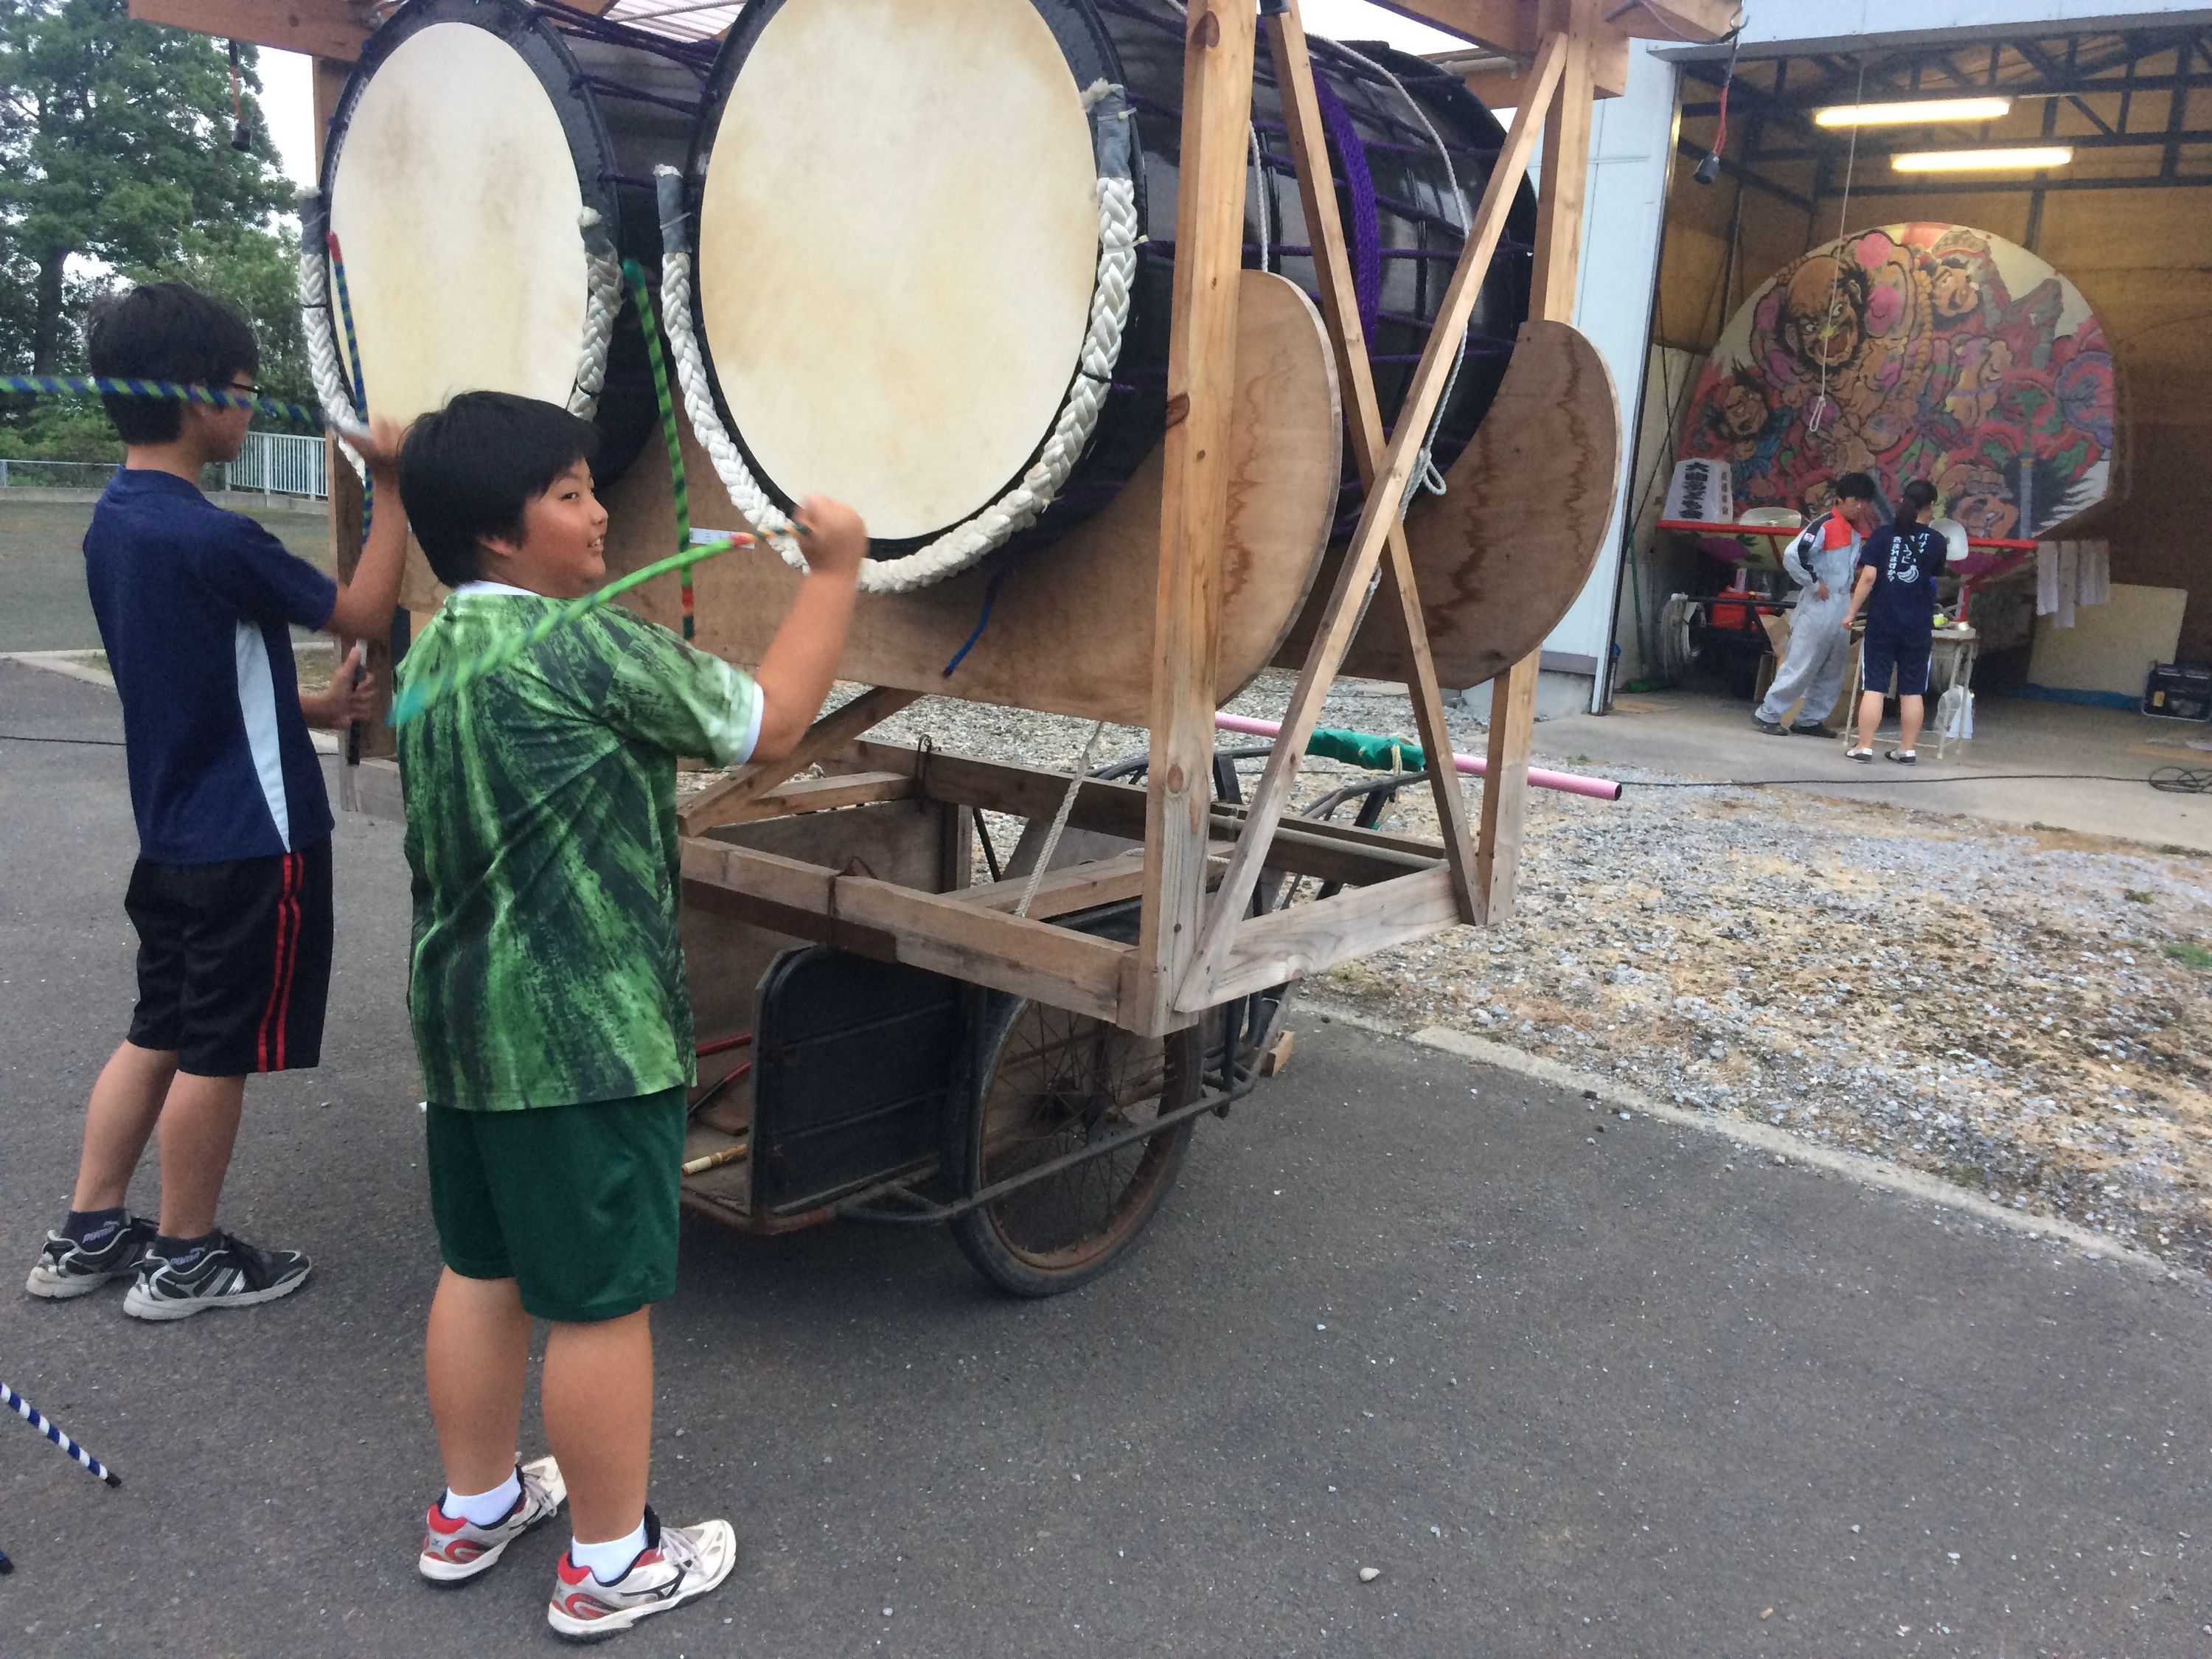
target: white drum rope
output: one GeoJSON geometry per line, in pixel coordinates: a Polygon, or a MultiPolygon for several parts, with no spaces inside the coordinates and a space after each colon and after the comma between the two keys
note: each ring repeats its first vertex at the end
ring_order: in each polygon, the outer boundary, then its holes
{"type": "Polygon", "coordinates": [[[580,228],[585,234],[587,265],[587,291],[582,342],[574,384],[567,405],[570,412],[587,420],[595,416],[598,399],[604,388],[611,337],[623,303],[622,268],[610,240],[604,252],[590,252],[590,234],[601,225],[601,216],[587,206],[580,217],[580,228]]]}
{"type": "MultiPolygon", "coordinates": [[[[330,295],[327,254],[314,232],[323,222],[319,209],[302,204],[303,234],[297,286],[303,334],[318,403],[325,422],[343,437],[367,437],[367,428],[355,410],[352,391],[336,341],[330,295]]],[[[611,252],[587,255],[587,293],[583,337],[577,370],[567,408],[582,418],[591,419],[604,386],[612,332],[622,306],[620,261],[611,252]]],[[[595,210],[585,209],[579,227],[587,233],[601,222],[595,210]]],[[[357,473],[367,476],[360,460],[349,447],[344,451],[357,473]]]]}
{"type": "MultiPolygon", "coordinates": [[[[1099,216],[1099,256],[1086,331],[1076,370],[1052,428],[1028,471],[999,500],[912,554],[863,563],[860,586],[866,592],[902,592],[933,584],[972,566],[1036,521],[1055,498],[1090,442],[1108,395],[1129,314],[1139,229],[1133,182],[1103,175],[1097,182],[1099,216]]],[[[680,213],[672,216],[663,197],[662,319],[686,412],[736,510],[794,567],[804,569],[805,562],[788,532],[788,522],[749,470],[714,406],[691,313],[691,267],[680,213]]],[[[1084,90],[1084,107],[1091,111],[1121,91],[1101,81],[1084,90]]],[[[1097,118],[1127,119],[1124,105],[1097,118]]],[[[676,169],[662,167],[656,173],[673,179],[676,169]]]]}
{"type": "MultiPolygon", "coordinates": [[[[1389,82],[1434,143],[1459,210],[1461,233],[1463,243],[1471,226],[1471,215],[1448,148],[1421,105],[1392,71],[1351,48],[1332,40],[1330,48],[1389,82]]],[[[1439,495],[1447,492],[1446,480],[1432,459],[1433,447],[1465,362],[1465,340],[1463,336],[1413,471],[1417,488],[1439,495]]],[[[1415,497],[1411,489],[1401,500],[1401,517],[1406,516],[1415,497]]]]}
{"type": "MultiPolygon", "coordinates": [[[[320,211],[303,200],[301,215],[303,230],[299,271],[298,294],[304,338],[317,399],[325,423],[343,438],[365,439],[367,428],[355,411],[351,389],[343,371],[335,340],[329,299],[327,256],[317,231],[322,222],[320,211]]],[[[365,467],[349,446],[339,447],[358,475],[366,477],[365,467]]]]}

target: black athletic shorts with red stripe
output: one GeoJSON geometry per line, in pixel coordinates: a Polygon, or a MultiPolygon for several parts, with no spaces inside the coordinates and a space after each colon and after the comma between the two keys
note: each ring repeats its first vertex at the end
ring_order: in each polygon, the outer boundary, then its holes
{"type": "Polygon", "coordinates": [[[286,854],[204,864],[165,864],[138,860],[126,892],[125,908],[139,935],[138,1000],[127,1038],[137,1047],[178,1052],[179,1070],[196,1076],[226,1077],[311,1067],[319,1063],[333,940],[331,844],[327,838],[313,846],[286,854]]]}

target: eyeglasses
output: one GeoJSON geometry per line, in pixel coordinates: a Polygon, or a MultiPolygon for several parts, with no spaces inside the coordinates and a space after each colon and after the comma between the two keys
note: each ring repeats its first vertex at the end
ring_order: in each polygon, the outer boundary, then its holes
{"type": "Polygon", "coordinates": [[[234,380],[228,386],[228,390],[247,396],[258,397],[263,394],[263,388],[260,385],[250,383],[241,384],[234,380]]]}

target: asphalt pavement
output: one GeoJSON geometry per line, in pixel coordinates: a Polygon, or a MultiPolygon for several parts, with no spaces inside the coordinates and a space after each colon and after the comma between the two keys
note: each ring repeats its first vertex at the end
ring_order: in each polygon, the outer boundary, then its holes
{"type": "MultiPolygon", "coordinates": [[[[2212,1442],[2205,1407],[2212,1304],[2189,1286],[1643,1117],[1625,1121],[1565,1091],[1307,1016],[1288,1073],[1200,1134],[1183,1182],[1139,1252],[1089,1291],[1026,1305],[988,1292],[945,1237],[845,1225],[759,1243],[687,1218],[679,1294],[659,1312],[655,1504],[672,1522],[729,1516],[742,1557],[721,1592],[616,1640],[631,1655],[1192,1656],[2201,1656],[2212,1652],[2212,1442]]],[[[0,1373],[125,1477],[107,1491],[20,1424],[0,1423],[0,1656],[548,1654],[542,1609],[561,1539],[533,1535],[480,1583],[442,1593],[418,1583],[411,1559],[439,1475],[419,1384],[420,1329],[435,1272],[403,1001],[406,894],[397,826],[349,819],[337,832],[339,957],[323,1068],[255,1083],[224,1208],[227,1226],[315,1255],[314,1281],[283,1304],[157,1327],[125,1319],[118,1290],[54,1306],[0,1286],[0,1373]]],[[[119,899],[134,848],[119,749],[0,741],[0,1267],[24,1271],[67,1198],[85,1088],[128,1021],[133,945],[119,899]]],[[[98,688],[0,662],[0,733],[112,739],[116,705],[98,688]]]]}

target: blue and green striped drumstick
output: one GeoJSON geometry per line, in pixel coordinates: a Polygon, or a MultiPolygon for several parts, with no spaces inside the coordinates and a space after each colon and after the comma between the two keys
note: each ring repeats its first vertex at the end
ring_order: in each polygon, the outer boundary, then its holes
{"type": "Polygon", "coordinates": [[[90,394],[191,402],[216,407],[242,408],[307,424],[323,426],[322,416],[299,404],[264,396],[193,384],[100,376],[0,374],[0,392],[45,395],[90,394]]]}

